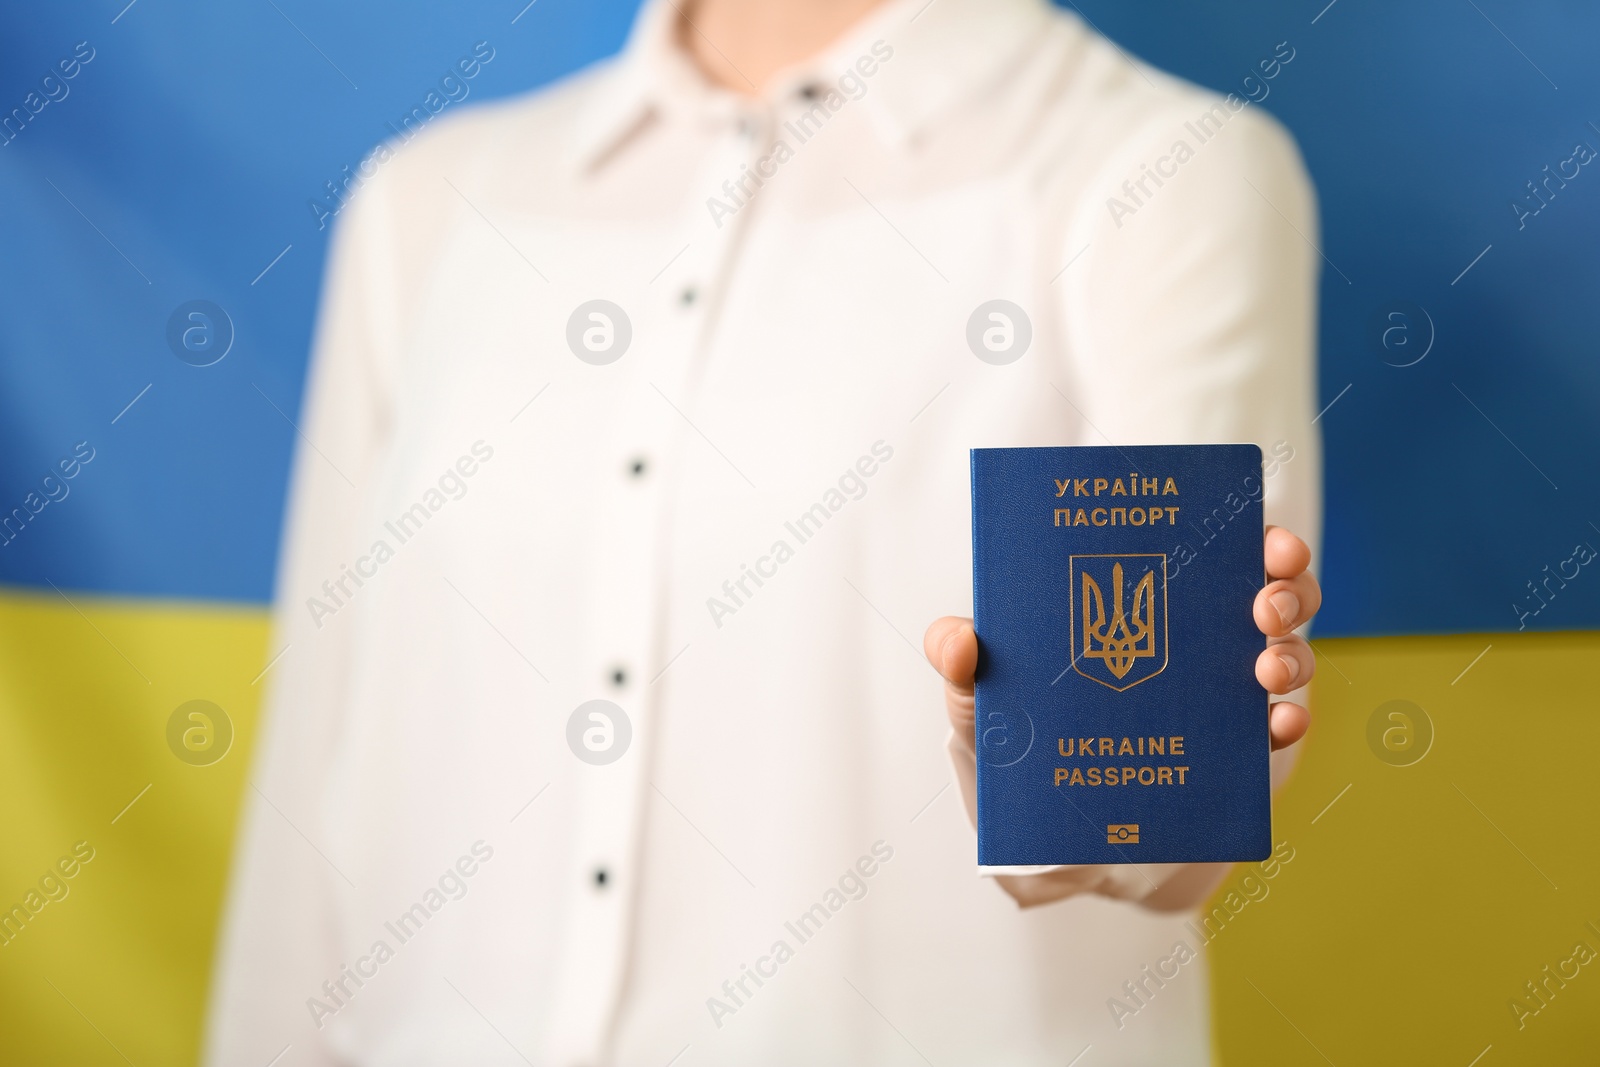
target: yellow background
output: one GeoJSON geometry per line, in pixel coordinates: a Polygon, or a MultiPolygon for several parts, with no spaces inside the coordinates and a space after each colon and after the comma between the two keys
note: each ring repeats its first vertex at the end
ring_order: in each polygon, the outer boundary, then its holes
{"type": "MultiPolygon", "coordinates": [[[[1296,850],[1263,899],[1247,904],[1204,951],[1213,963],[1217,1047],[1222,1064],[1435,1064],[1492,1066],[1596,1062],[1592,1020],[1600,1010],[1600,960],[1587,966],[1520,1031],[1507,1004],[1543,966],[1568,958],[1579,939],[1599,950],[1600,864],[1595,847],[1595,755],[1600,746],[1591,669],[1600,661],[1600,633],[1320,640],[1316,723],[1300,765],[1275,807],[1274,836],[1296,850]],[[1432,718],[1436,736],[1427,757],[1411,767],[1389,767],[1367,749],[1366,720],[1377,706],[1395,698],[1415,702],[1432,718]]],[[[44,1065],[185,1064],[194,1062],[229,848],[268,651],[264,611],[11,593],[0,598],[0,804],[6,827],[0,854],[0,907],[10,908],[80,839],[96,849],[63,900],[49,903],[0,955],[0,1050],[7,1062],[44,1065]],[[198,697],[226,708],[237,732],[228,756],[209,768],[183,764],[166,749],[166,720],[177,705],[198,697]]]]}

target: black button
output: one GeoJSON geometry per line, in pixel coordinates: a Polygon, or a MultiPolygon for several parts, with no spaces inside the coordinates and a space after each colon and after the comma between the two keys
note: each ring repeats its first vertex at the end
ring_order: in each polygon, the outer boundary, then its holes
{"type": "Polygon", "coordinates": [[[647,469],[647,465],[644,457],[637,457],[630,462],[629,469],[630,473],[635,477],[642,477],[647,469]]]}
{"type": "Polygon", "coordinates": [[[685,306],[692,305],[696,300],[698,295],[697,290],[693,287],[688,287],[683,290],[680,296],[681,303],[685,306]]]}
{"type": "Polygon", "coordinates": [[[624,687],[627,682],[627,675],[626,670],[622,667],[618,666],[613,669],[610,676],[613,685],[618,688],[624,687]]]}
{"type": "Polygon", "coordinates": [[[597,888],[604,888],[607,886],[609,877],[608,872],[605,867],[597,867],[593,873],[593,880],[597,888]]]}
{"type": "Polygon", "coordinates": [[[798,94],[801,98],[809,101],[817,99],[822,94],[822,90],[818,85],[811,83],[803,86],[799,89],[798,94]]]}

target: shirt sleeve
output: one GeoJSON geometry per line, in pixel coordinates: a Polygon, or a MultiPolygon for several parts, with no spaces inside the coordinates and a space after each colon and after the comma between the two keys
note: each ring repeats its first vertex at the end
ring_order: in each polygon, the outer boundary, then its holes
{"type": "MultiPolygon", "coordinates": [[[[1062,278],[1061,318],[1071,384],[1063,390],[1088,425],[1089,439],[1106,444],[1257,443],[1264,453],[1266,522],[1288,528],[1308,542],[1317,558],[1321,531],[1321,444],[1316,419],[1316,313],[1321,257],[1313,189],[1293,141],[1276,121],[1248,105],[1182,163],[1171,162],[1171,149],[1143,150],[1128,159],[1152,156],[1169,177],[1123,190],[1127,175],[1146,173],[1137,163],[1106,169],[1095,187],[1117,196],[1089,198],[1069,232],[1066,255],[1084,250],[1062,278]]],[[[1164,132],[1137,140],[1148,146],[1167,145],[1171,134],[1164,132]]]]}
{"type": "MultiPolygon", "coordinates": [[[[1258,443],[1264,455],[1265,522],[1285,527],[1304,539],[1318,559],[1321,528],[1321,444],[1316,420],[1315,321],[1320,265],[1314,193],[1294,142],[1275,121],[1246,105],[1202,145],[1170,115],[1150,127],[1161,132],[1130,139],[1127,153],[1109,159],[1070,226],[1060,262],[1073,261],[1061,278],[1057,307],[1068,378],[1061,392],[1085,423],[1086,442],[1102,444],[1258,443]],[[1125,189],[1121,183],[1153,159],[1169,176],[1125,189]],[[1187,139],[1192,152],[1180,163],[1174,158],[1172,130],[1187,139]]],[[[1210,893],[1226,874],[1230,864],[1124,865],[1039,868],[990,874],[1024,908],[1087,892],[1170,910],[1193,906],[1210,893]]],[[[968,810],[975,824],[975,766],[971,749],[952,736],[949,749],[968,810]]],[[[1283,782],[1300,746],[1273,754],[1273,788],[1283,782]]],[[[1305,703],[1305,689],[1287,697],[1305,703]]]]}
{"type": "Polygon", "coordinates": [[[296,445],[268,657],[278,657],[262,681],[267,693],[255,744],[253,772],[244,790],[241,822],[213,977],[203,1061],[212,1067],[265,1064],[330,1066],[340,1061],[320,1040],[309,998],[326,996],[322,983],[340,978],[334,922],[334,889],[347,881],[321,821],[322,797],[343,721],[357,605],[337,611],[338,598],[324,589],[351,559],[388,433],[388,374],[397,342],[390,221],[381,182],[364,186],[341,215],[335,232],[296,445]]]}

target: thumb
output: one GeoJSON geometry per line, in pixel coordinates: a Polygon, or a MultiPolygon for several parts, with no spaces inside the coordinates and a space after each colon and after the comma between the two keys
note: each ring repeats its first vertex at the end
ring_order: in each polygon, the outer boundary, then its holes
{"type": "Polygon", "coordinates": [[[930,663],[945,680],[945,698],[947,714],[953,729],[969,748],[974,747],[974,679],[978,656],[978,645],[972,620],[964,617],[946,616],[930,625],[924,636],[924,651],[930,663]]]}

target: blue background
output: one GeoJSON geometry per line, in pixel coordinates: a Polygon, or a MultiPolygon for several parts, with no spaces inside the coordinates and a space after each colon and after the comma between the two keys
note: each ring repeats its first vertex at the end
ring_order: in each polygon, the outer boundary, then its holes
{"type": "MultiPolygon", "coordinates": [[[[6,10],[0,37],[0,113],[9,113],[83,39],[97,55],[0,155],[4,237],[0,279],[0,512],[9,512],[78,441],[89,440],[97,456],[0,556],[0,582],[152,597],[266,602],[270,588],[305,361],[327,237],[307,203],[361,159],[481,39],[496,49],[466,103],[528,90],[616,50],[625,38],[635,2],[551,0],[502,2],[315,4],[302,0],[245,0],[224,5],[189,0],[119,1],[6,10]],[[189,299],[212,299],[231,315],[238,338],[224,361],[201,370],[176,360],[164,340],[169,315],[189,299]]],[[[1516,630],[1515,600],[1584,540],[1600,547],[1596,413],[1600,411],[1600,361],[1596,359],[1600,166],[1588,165],[1521,231],[1510,203],[1582,141],[1600,150],[1600,9],[1571,0],[1517,6],[1508,0],[1308,3],[1093,0],[1078,9],[1130,52],[1217,90],[1233,90],[1283,40],[1296,50],[1263,101],[1298,137],[1322,199],[1324,266],[1321,375],[1328,468],[1322,635],[1516,630]],[[1437,332],[1429,355],[1413,367],[1375,342],[1372,323],[1395,300],[1422,306],[1437,332]]],[[[1600,579],[1587,568],[1528,624],[1530,629],[1593,628],[1600,622],[1600,579]]],[[[1420,345],[1429,326],[1417,319],[1409,335],[1420,345]]]]}

